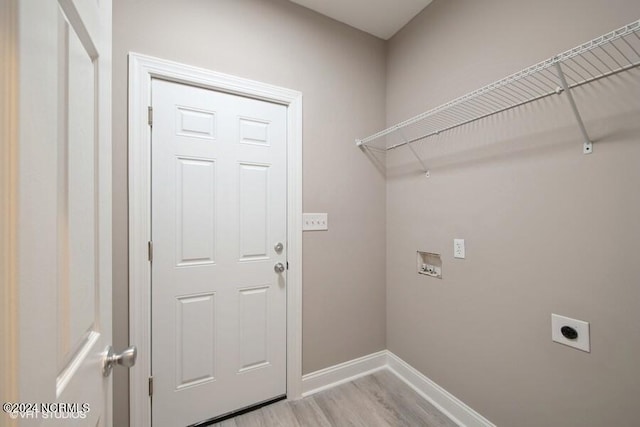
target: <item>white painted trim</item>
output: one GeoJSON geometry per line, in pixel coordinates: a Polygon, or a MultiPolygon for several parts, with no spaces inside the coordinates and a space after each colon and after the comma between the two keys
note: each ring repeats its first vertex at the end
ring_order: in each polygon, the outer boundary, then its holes
{"type": "Polygon", "coordinates": [[[383,369],[387,369],[403,381],[455,423],[462,427],[496,427],[495,425],[440,386],[388,350],[378,352],[307,374],[302,377],[303,396],[306,397],[383,369]]]}
{"type": "Polygon", "coordinates": [[[401,379],[453,421],[461,427],[496,427],[495,425],[457,398],[400,358],[391,352],[387,351],[387,365],[388,369],[401,379]]]}
{"type": "Polygon", "coordinates": [[[300,92],[135,53],[129,53],[129,128],[128,133],[129,161],[129,285],[130,343],[138,346],[139,356],[136,366],[130,371],[130,425],[138,427],[150,427],[151,407],[148,395],[148,377],[150,373],[151,338],[150,329],[151,316],[150,265],[147,259],[147,243],[150,237],[150,131],[147,121],[147,108],[151,103],[151,78],[159,78],[287,105],[288,159],[288,257],[289,265],[287,285],[287,394],[290,399],[298,399],[302,392],[302,96],[300,92]]]}
{"type": "MultiPolygon", "coordinates": [[[[18,64],[16,60],[18,48],[18,7],[17,0],[3,1],[0,7],[0,62],[1,66],[0,101],[0,198],[2,205],[0,212],[0,281],[3,285],[0,290],[0,402],[15,402],[18,398],[18,315],[17,308],[18,288],[17,265],[17,240],[18,218],[17,214],[18,118],[18,64]]],[[[8,427],[17,425],[17,421],[5,418],[8,427]]]]}
{"type": "Polygon", "coordinates": [[[302,381],[303,391],[302,396],[306,397],[329,388],[342,384],[385,368],[387,364],[387,350],[378,352],[320,370],[303,376],[302,381]]]}

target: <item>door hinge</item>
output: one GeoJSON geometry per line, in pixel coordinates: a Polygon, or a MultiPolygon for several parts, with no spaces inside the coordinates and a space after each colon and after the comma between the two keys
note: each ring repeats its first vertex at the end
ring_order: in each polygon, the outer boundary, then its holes
{"type": "Polygon", "coordinates": [[[151,127],[153,124],[153,108],[154,107],[150,106],[148,108],[148,123],[151,127]]]}
{"type": "Polygon", "coordinates": [[[149,396],[152,396],[153,394],[153,376],[150,376],[148,379],[149,396]]]}
{"type": "Polygon", "coordinates": [[[148,241],[148,259],[151,263],[153,260],[153,243],[152,241],[148,241]]]}

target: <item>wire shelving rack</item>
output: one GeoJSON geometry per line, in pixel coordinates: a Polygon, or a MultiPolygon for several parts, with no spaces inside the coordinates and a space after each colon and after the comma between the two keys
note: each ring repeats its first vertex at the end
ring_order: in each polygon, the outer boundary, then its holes
{"type": "Polygon", "coordinates": [[[619,29],[610,32],[594,39],[455,99],[365,138],[356,140],[356,144],[362,148],[367,147],[375,149],[390,150],[405,146],[411,150],[428,174],[428,170],[423,160],[412,147],[414,143],[467,124],[553,95],[565,94],[568,100],[583,138],[583,153],[590,154],[593,150],[592,144],[579,112],[571,91],[580,86],[640,66],[640,19],[619,29]]]}

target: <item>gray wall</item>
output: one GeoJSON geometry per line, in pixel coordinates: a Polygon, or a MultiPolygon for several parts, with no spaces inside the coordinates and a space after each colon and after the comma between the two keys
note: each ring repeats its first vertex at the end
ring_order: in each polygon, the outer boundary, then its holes
{"type": "MultiPolygon", "coordinates": [[[[640,401],[640,285],[640,265],[635,243],[640,237],[640,124],[640,69],[576,90],[576,98],[595,142],[593,155],[581,155],[581,138],[564,97],[552,97],[450,132],[416,147],[427,156],[432,178],[421,176],[407,150],[398,150],[388,157],[387,218],[387,347],[497,425],[507,427],[567,427],[638,426],[637,406],[640,401]],[[590,354],[552,343],[550,329],[551,312],[591,321],[592,350],[590,354]],[[416,275],[416,253],[419,249],[443,254],[443,280],[416,275]],[[453,238],[466,238],[467,259],[453,260],[453,238]]],[[[569,0],[513,1],[437,0],[390,41],[387,65],[387,118],[390,125],[639,18],[640,1],[569,0]]]]}
{"type": "MultiPolygon", "coordinates": [[[[385,125],[385,44],[378,39],[283,0],[194,0],[177,2],[173,0],[114,0],[113,42],[114,228],[114,330],[116,347],[123,348],[128,344],[127,214],[127,52],[133,51],[302,91],[304,98],[303,129],[303,203],[305,212],[329,212],[330,231],[305,233],[303,243],[303,371],[307,373],[380,350],[385,349],[385,180],[381,173],[353,144],[355,138],[375,131],[385,125]]],[[[127,375],[118,371],[115,380],[115,425],[127,426],[127,375]]]]}
{"type": "MultiPolygon", "coordinates": [[[[499,426],[631,426],[637,424],[634,414],[640,395],[640,313],[640,264],[632,250],[639,237],[640,127],[640,70],[583,87],[575,94],[595,143],[594,155],[582,156],[579,135],[564,97],[553,97],[454,131],[417,147],[427,158],[433,175],[425,180],[405,149],[388,155],[387,184],[374,161],[353,147],[353,139],[377,131],[385,123],[392,124],[640,17],[638,1],[506,1],[437,0],[387,43],[282,0],[191,0],[187,2],[114,0],[114,331],[117,348],[128,344],[127,221],[126,53],[135,51],[300,90],[304,95],[304,211],[329,211],[331,231],[304,234],[304,281],[303,370],[307,373],[387,347],[499,426]],[[550,342],[551,312],[591,321],[592,352],[588,354],[550,342]],[[415,250],[443,253],[444,278],[440,281],[416,275],[415,250]],[[452,238],[466,238],[467,260],[452,259],[452,238]]],[[[115,373],[115,425],[126,426],[128,401],[126,373],[115,373]]]]}

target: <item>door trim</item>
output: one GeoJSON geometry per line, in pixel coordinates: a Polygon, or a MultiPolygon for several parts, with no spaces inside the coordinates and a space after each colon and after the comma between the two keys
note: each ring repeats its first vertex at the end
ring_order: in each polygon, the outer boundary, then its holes
{"type": "Polygon", "coordinates": [[[129,52],[128,142],[129,174],[129,326],[129,342],[138,346],[139,356],[137,363],[130,371],[130,424],[134,426],[151,427],[151,402],[148,395],[148,380],[151,370],[151,266],[148,260],[147,246],[151,230],[151,152],[150,148],[151,136],[148,120],[148,108],[151,104],[151,79],[156,78],[277,103],[287,106],[287,230],[289,267],[287,279],[287,395],[290,400],[301,397],[302,387],[302,93],[292,90],[136,53],[129,52]]]}
{"type": "MultiPolygon", "coordinates": [[[[0,216],[0,282],[4,284],[0,290],[0,376],[0,402],[14,402],[18,400],[18,292],[18,276],[17,272],[18,250],[17,240],[18,224],[17,199],[18,183],[17,177],[18,159],[18,87],[19,83],[17,58],[18,52],[18,7],[17,0],[3,1],[0,10],[0,26],[2,35],[0,43],[0,61],[1,67],[0,102],[0,198],[2,205],[0,216]]],[[[8,427],[17,425],[17,421],[5,418],[8,427]]]]}

